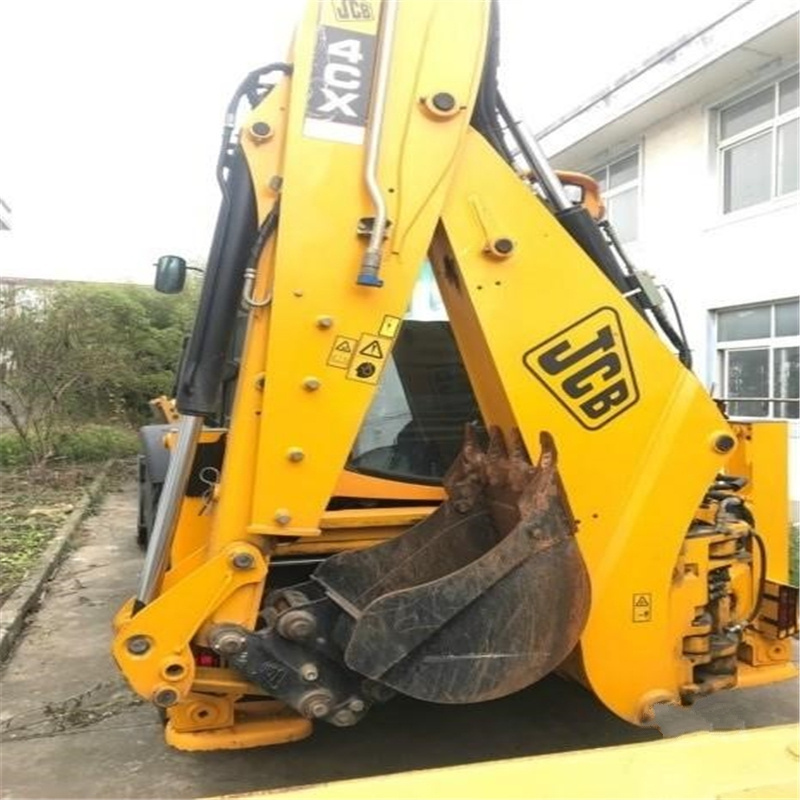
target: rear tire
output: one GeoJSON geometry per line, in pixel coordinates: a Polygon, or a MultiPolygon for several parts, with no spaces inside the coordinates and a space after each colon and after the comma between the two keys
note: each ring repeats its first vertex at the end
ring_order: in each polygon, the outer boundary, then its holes
{"type": "Polygon", "coordinates": [[[136,540],[139,547],[145,550],[148,544],[153,524],[155,519],[163,484],[151,481],[145,458],[140,455],[139,461],[138,506],[137,531],[136,540]]]}
{"type": "Polygon", "coordinates": [[[149,530],[147,524],[145,512],[145,487],[147,479],[147,470],[144,457],[140,455],[138,461],[138,510],[137,521],[136,542],[141,549],[146,549],[149,538],[149,530]]]}

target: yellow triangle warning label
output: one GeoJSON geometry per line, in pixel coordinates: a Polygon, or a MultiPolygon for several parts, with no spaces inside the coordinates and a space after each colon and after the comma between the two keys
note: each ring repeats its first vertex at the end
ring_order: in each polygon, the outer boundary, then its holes
{"type": "Polygon", "coordinates": [[[348,353],[352,352],[352,346],[348,340],[342,340],[336,345],[335,350],[341,352],[348,353]]]}
{"type": "Polygon", "coordinates": [[[384,355],[381,347],[379,341],[376,339],[370,342],[359,351],[360,354],[365,356],[377,359],[383,359],[384,355]]]}
{"type": "Polygon", "coordinates": [[[635,602],[635,606],[640,607],[646,607],[650,605],[650,602],[647,596],[641,595],[635,602]]]}

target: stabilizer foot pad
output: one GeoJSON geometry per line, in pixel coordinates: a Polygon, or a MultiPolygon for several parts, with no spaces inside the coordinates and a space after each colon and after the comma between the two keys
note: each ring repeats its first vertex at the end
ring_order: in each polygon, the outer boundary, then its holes
{"type": "Polygon", "coordinates": [[[233,726],[206,730],[176,731],[171,721],[166,724],[165,735],[167,743],[177,749],[187,751],[202,751],[243,749],[298,741],[310,735],[314,727],[311,721],[302,717],[281,703],[272,701],[237,704],[236,711],[236,720],[233,726]]]}

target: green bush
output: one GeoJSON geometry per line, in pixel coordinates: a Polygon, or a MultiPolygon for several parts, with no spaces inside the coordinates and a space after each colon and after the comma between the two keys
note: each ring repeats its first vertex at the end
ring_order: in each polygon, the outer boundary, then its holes
{"type": "MultiPolygon", "coordinates": [[[[100,457],[123,446],[118,435],[90,433],[90,425],[139,425],[150,416],[149,398],[171,393],[182,342],[191,327],[201,283],[190,280],[183,295],[165,296],[145,287],[80,284],[66,284],[27,293],[10,286],[0,289],[0,415],[18,437],[27,464],[38,465],[59,454],[79,459],[100,457]],[[79,442],[62,432],[80,429],[79,442]]],[[[0,463],[19,463],[18,447],[1,445],[0,463]]]]}
{"type": "Polygon", "coordinates": [[[21,465],[27,462],[28,455],[23,443],[17,434],[13,432],[8,432],[0,434],[0,467],[12,467],[21,465]]]}
{"type": "Polygon", "coordinates": [[[80,427],[72,431],[59,433],[55,438],[54,444],[55,456],[75,462],[103,461],[109,458],[120,458],[136,454],[139,446],[137,433],[133,429],[114,426],[92,424],[80,427]]]}

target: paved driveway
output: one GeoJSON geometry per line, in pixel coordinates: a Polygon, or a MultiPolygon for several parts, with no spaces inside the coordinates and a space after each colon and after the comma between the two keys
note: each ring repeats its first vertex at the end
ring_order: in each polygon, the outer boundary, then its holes
{"type": "MultiPolygon", "coordinates": [[[[142,557],[134,542],[135,487],[132,481],[107,497],[99,514],[87,521],[80,541],[53,582],[48,595],[1,679],[3,734],[0,784],[4,798],[202,797],[428,767],[652,740],[660,737],[658,730],[633,728],[612,716],[586,690],[552,677],[510,698],[472,707],[441,707],[400,698],[372,712],[362,724],[346,730],[320,725],[312,738],[299,743],[247,751],[185,754],[166,747],[155,711],[128,692],[109,655],[110,619],[122,602],[134,592],[142,557]]],[[[694,730],[752,727],[798,721],[797,684],[791,681],[769,687],[721,694],[700,701],[691,709],[659,708],[658,719],[663,735],[672,736],[694,730]]]]}

